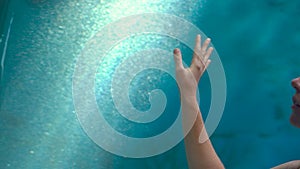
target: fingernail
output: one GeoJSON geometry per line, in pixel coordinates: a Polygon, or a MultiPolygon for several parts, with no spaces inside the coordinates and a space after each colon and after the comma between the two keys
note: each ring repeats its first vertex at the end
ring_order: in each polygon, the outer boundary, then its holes
{"type": "Polygon", "coordinates": [[[173,52],[175,54],[179,54],[180,52],[181,51],[177,48],[175,48],[173,52]]]}

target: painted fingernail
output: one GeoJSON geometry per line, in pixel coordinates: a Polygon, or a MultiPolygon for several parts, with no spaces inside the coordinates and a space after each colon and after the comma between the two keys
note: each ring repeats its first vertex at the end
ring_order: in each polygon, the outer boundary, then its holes
{"type": "Polygon", "coordinates": [[[173,52],[175,54],[179,54],[180,50],[177,48],[175,48],[173,52]]]}

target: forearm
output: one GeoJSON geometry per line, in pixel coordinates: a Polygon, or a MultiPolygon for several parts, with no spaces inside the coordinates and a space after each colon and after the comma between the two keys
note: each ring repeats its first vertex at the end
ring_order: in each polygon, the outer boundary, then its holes
{"type": "Polygon", "coordinates": [[[199,108],[196,98],[192,98],[184,97],[184,95],[181,99],[182,105],[181,104],[182,108],[183,117],[188,114],[188,117],[184,118],[183,119],[183,125],[187,127],[186,123],[191,121],[185,119],[193,117],[196,118],[196,119],[193,126],[185,138],[185,142],[186,152],[188,163],[190,169],[223,169],[224,167],[222,163],[216,153],[208,137],[204,128],[204,124],[199,108]],[[200,136],[201,134],[201,140],[205,142],[200,143],[199,140],[200,136]],[[202,135],[201,132],[205,132],[202,135]]]}
{"type": "Polygon", "coordinates": [[[210,41],[209,37],[201,44],[201,36],[197,34],[195,41],[195,45],[193,57],[191,65],[188,69],[183,66],[182,56],[180,50],[176,48],[173,52],[174,54],[174,59],[176,67],[176,77],[177,83],[179,87],[181,96],[181,103],[183,127],[184,133],[188,133],[185,138],[185,142],[188,164],[190,169],[222,169],[224,168],[222,163],[215,152],[208,137],[206,133],[203,136],[202,129],[204,129],[204,125],[199,108],[196,98],[196,94],[198,86],[199,81],[203,73],[211,62],[209,58],[214,48],[209,47],[210,41]],[[201,144],[199,141],[199,136],[201,140],[201,144]]]}

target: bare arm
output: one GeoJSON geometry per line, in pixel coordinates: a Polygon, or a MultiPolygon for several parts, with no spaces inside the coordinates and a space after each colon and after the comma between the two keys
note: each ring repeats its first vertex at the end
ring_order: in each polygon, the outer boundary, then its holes
{"type": "Polygon", "coordinates": [[[183,111],[188,109],[188,111],[182,113],[189,113],[194,112],[198,114],[195,121],[194,125],[188,134],[185,138],[186,156],[187,156],[188,164],[190,169],[223,169],[224,167],[222,163],[216,153],[208,137],[205,138],[202,136],[201,140],[205,140],[203,143],[199,142],[200,134],[201,133],[204,126],[203,119],[202,121],[201,113],[199,113],[199,109],[197,109],[198,105],[196,101],[189,101],[189,103],[183,103],[184,109],[183,107],[183,111]]]}
{"type": "Polygon", "coordinates": [[[206,40],[201,46],[201,38],[199,34],[196,38],[196,40],[193,58],[190,68],[184,68],[182,62],[182,58],[181,53],[179,49],[174,49],[174,58],[176,66],[176,77],[180,90],[181,99],[181,103],[183,118],[183,125],[184,131],[187,124],[192,121],[187,119],[194,118],[193,122],[195,122],[193,126],[185,138],[185,144],[187,156],[188,164],[190,169],[223,169],[224,167],[222,163],[216,153],[204,129],[204,135],[200,135],[204,127],[204,123],[202,117],[196,97],[196,93],[199,81],[203,73],[206,69],[210,62],[209,58],[214,48],[208,48],[209,42],[210,44],[210,39],[206,39],[206,40]],[[199,142],[199,137],[201,139],[199,142]]]}
{"type": "Polygon", "coordinates": [[[296,161],[291,161],[280,165],[273,168],[271,169],[300,169],[300,160],[294,160],[296,161]]]}

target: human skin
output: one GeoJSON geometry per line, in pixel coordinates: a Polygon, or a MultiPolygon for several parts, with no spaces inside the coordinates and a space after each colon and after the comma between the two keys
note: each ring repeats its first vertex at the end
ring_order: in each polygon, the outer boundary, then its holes
{"type": "MultiPolygon", "coordinates": [[[[196,97],[196,93],[198,84],[201,77],[203,73],[211,62],[209,58],[214,48],[208,48],[209,42],[210,44],[210,39],[206,39],[202,45],[201,42],[201,38],[199,34],[196,39],[193,58],[190,67],[186,68],[183,67],[181,53],[179,49],[174,49],[174,59],[176,66],[176,79],[180,90],[181,102],[183,121],[183,126],[184,132],[189,132],[185,138],[185,143],[186,153],[188,164],[190,169],[225,169],[221,161],[217,155],[205,131],[204,124],[201,113],[196,97]],[[188,126],[191,121],[193,124],[191,130],[188,126]]],[[[296,92],[293,97],[292,113],[290,119],[291,124],[299,128],[300,128],[300,77],[292,80],[292,85],[296,92]]],[[[300,160],[295,160],[279,165],[271,169],[300,169],[300,160]]]]}
{"type": "MultiPolygon", "coordinates": [[[[295,90],[295,93],[292,98],[293,103],[292,106],[292,113],[290,117],[290,120],[291,124],[299,128],[300,128],[300,77],[299,77],[292,80],[291,84],[295,90]]],[[[273,168],[271,169],[300,169],[300,160],[294,160],[280,165],[273,168]]]]}
{"type": "Polygon", "coordinates": [[[290,117],[290,120],[291,124],[299,128],[300,128],[300,77],[294,79],[292,80],[292,84],[293,88],[297,91],[296,92],[293,97],[292,99],[293,101],[292,109],[292,113],[290,117]]]}
{"type": "Polygon", "coordinates": [[[300,169],[300,160],[294,160],[296,161],[291,161],[280,165],[273,168],[271,169],[300,169]]]}
{"type": "Polygon", "coordinates": [[[203,73],[211,62],[209,58],[213,50],[213,47],[208,47],[210,43],[210,39],[206,39],[202,45],[201,42],[201,35],[196,36],[193,58],[190,67],[184,68],[182,61],[182,57],[181,53],[179,49],[174,49],[174,59],[176,66],[176,79],[179,87],[180,93],[183,122],[183,129],[187,134],[184,140],[185,142],[186,153],[189,169],[225,169],[221,161],[217,155],[207,135],[204,127],[204,123],[202,117],[196,97],[196,93],[199,81],[203,73]],[[192,128],[186,127],[193,123],[192,128]]]}

